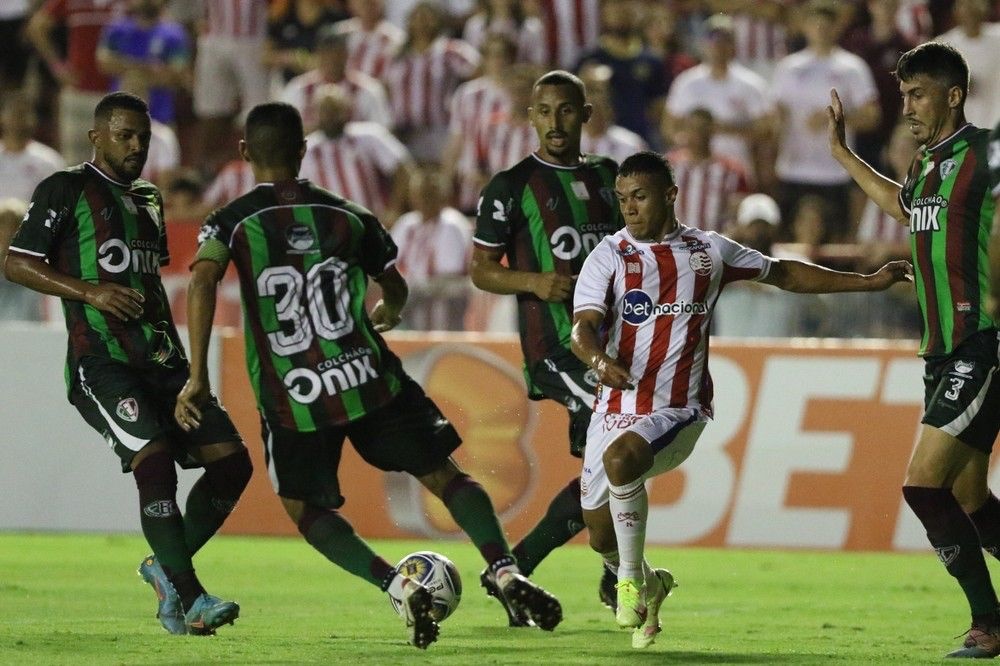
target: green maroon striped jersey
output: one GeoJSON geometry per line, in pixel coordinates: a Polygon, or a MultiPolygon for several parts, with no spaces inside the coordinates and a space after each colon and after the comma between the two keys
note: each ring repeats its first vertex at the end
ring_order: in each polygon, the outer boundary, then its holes
{"type": "MultiPolygon", "coordinates": [[[[994,200],[1000,198],[1000,121],[989,134],[988,159],[988,164],[990,172],[992,193],[994,200]]],[[[1000,230],[994,229],[994,233],[1000,232],[1000,230]]]]}
{"type": "MultiPolygon", "coordinates": [[[[506,171],[499,172],[486,186],[479,201],[475,237],[476,246],[489,250],[501,250],[506,256],[508,266],[514,270],[534,272],[554,272],[573,277],[578,276],[586,257],[602,238],[619,230],[622,225],[614,189],[617,164],[609,158],[589,155],[577,166],[562,166],[545,162],[533,154],[506,171]]],[[[573,313],[573,294],[561,303],[545,302],[532,293],[519,293],[517,297],[521,345],[527,368],[562,349],[569,350],[573,313]]]]}
{"type": "Polygon", "coordinates": [[[386,230],[369,211],[304,180],[261,184],[208,217],[199,237],[203,250],[212,238],[225,244],[239,275],[244,316],[247,367],[261,413],[271,424],[306,432],[354,421],[386,404],[401,388],[402,366],[368,318],[364,303],[369,276],[379,276],[396,261],[397,249],[386,230]]]}
{"type": "Polygon", "coordinates": [[[10,251],[44,260],[61,273],[95,284],[113,282],[135,289],[144,295],[143,314],[139,319],[125,322],[82,301],[64,300],[62,304],[68,331],[67,384],[72,384],[79,359],[85,356],[105,357],[139,368],[185,358],[160,277],[160,267],[169,261],[160,192],[150,183],[140,179],[128,184],[115,181],[89,162],[56,173],[42,181],[35,190],[27,212],[11,243],[10,251]]]}
{"type": "Polygon", "coordinates": [[[969,335],[995,326],[985,308],[988,291],[988,267],[987,248],[995,205],[991,192],[987,158],[988,131],[967,124],[950,136],[932,147],[922,149],[916,157],[900,193],[900,202],[910,221],[911,246],[915,283],[923,324],[920,355],[948,354],[969,335]]]}

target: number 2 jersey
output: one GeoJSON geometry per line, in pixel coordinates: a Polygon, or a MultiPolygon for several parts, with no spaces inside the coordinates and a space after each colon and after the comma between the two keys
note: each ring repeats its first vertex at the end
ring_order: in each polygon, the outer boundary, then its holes
{"type": "Polygon", "coordinates": [[[68,333],[68,348],[66,372],[67,385],[72,386],[80,358],[87,356],[107,358],[138,368],[184,360],[183,348],[174,325],[160,275],[160,267],[170,262],[160,193],[152,183],[138,179],[130,183],[117,182],[88,162],[50,175],[37,186],[26,214],[10,245],[10,252],[46,261],[59,272],[93,284],[115,283],[134,289],[144,295],[143,312],[139,319],[123,321],[82,301],[63,300],[62,305],[68,333]]]}
{"type": "Polygon", "coordinates": [[[607,336],[606,353],[627,366],[636,388],[627,391],[599,385],[594,410],[598,413],[648,414],[659,409],[693,407],[711,418],[713,389],[708,367],[710,317],[723,286],[737,280],[758,280],[767,276],[772,263],[768,257],[718,234],[682,225],[661,242],[639,242],[625,229],[604,239],[587,258],[575,289],[574,312],[593,310],[604,313],[607,336]]]}
{"type": "Polygon", "coordinates": [[[351,422],[386,404],[401,389],[401,363],[371,324],[364,306],[369,276],[379,276],[396,262],[397,249],[388,233],[370,211],[303,180],[259,184],[250,192],[211,214],[202,226],[198,259],[234,262],[240,281],[248,372],[261,412],[271,425],[307,432],[351,422]],[[228,251],[220,260],[220,241],[228,251]]]}
{"type": "MultiPolygon", "coordinates": [[[[573,277],[577,276],[587,255],[602,238],[620,229],[622,225],[613,187],[617,165],[610,158],[587,155],[578,166],[562,166],[546,162],[532,154],[510,169],[498,173],[487,185],[480,199],[474,240],[476,245],[487,250],[501,250],[505,255],[510,269],[531,272],[554,272],[573,277]]],[[[569,352],[572,323],[572,297],[557,303],[545,302],[532,293],[517,293],[520,339],[527,369],[562,349],[569,352]]]]}

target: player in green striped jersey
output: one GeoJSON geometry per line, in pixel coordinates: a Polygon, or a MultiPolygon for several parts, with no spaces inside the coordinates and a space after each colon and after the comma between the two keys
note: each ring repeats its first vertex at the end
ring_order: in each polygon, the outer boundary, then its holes
{"type": "Polygon", "coordinates": [[[910,228],[914,278],[924,326],[919,354],[926,360],[924,412],[918,441],[908,467],[903,488],[904,498],[927,530],[927,537],[950,574],[956,578],[969,602],[973,622],[962,647],[948,654],[953,657],[994,657],[1000,655],[1000,617],[997,599],[981,549],[1000,557],[1000,503],[987,486],[989,457],[1000,427],[1000,383],[996,379],[1000,333],[988,311],[988,244],[995,208],[987,165],[987,132],[966,122],[963,110],[969,84],[968,66],[961,54],[947,44],[925,43],[900,56],[895,73],[900,83],[904,120],[921,147],[902,185],[877,173],[846,147],[843,110],[835,90],[831,92],[829,120],[831,152],[860,186],[884,210],[910,228]]]}
{"type": "Polygon", "coordinates": [[[132,473],[139,490],[141,528],[154,553],[140,564],[139,574],[157,590],[160,623],[171,633],[207,633],[238,616],[239,606],[207,594],[193,571],[192,556],[224,522],[249,480],[252,468],[249,456],[232,422],[213,396],[207,401],[203,426],[184,433],[173,421],[174,398],[187,379],[189,369],[170,311],[158,270],[169,261],[160,193],[152,184],[140,179],[150,142],[150,121],[146,104],[136,96],[114,92],[96,106],[90,138],[94,146],[94,160],[57,173],[40,183],[11,245],[5,268],[8,279],[62,299],[69,337],[66,377],[70,400],[120,457],[123,471],[132,473]],[[189,494],[183,518],[176,504],[177,473],[174,459],[184,467],[203,466],[205,471],[189,494]]]}
{"type": "Polygon", "coordinates": [[[231,260],[239,274],[246,338],[247,366],[261,413],[269,475],[285,509],[309,544],[335,564],[377,586],[402,604],[412,628],[411,642],[424,649],[438,637],[430,592],[378,556],[337,511],[344,503],[336,473],[345,437],[366,461],[380,470],[409,472],[444,503],[454,520],[470,537],[511,599],[542,629],[553,630],[562,618],[559,601],[520,574],[487,493],[449,457],[461,442],[456,430],[405,371],[380,334],[398,325],[408,287],[394,266],[397,250],[389,234],[369,211],[297,177],[306,146],[299,114],[290,104],[274,103],[255,106],[248,115],[240,152],[253,168],[257,187],[206,218],[192,274],[188,304],[192,374],[177,400],[176,418],[185,428],[197,425],[209,391],[207,353],[218,284],[231,260]],[[368,314],[364,302],[369,275],[381,285],[383,297],[368,314]]]}
{"type": "MultiPolygon", "coordinates": [[[[484,189],[479,203],[471,275],[476,286],[491,293],[517,295],[520,337],[529,399],[552,399],[564,404],[568,409],[570,454],[580,458],[585,444],[596,387],[596,374],[570,352],[574,282],[586,257],[602,238],[617,231],[623,226],[613,190],[617,164],[607,157],[580,154],[582,126],[589,119],[592,107],[587,103],[584,82],[568,72],[557,70],[545,74],[534,83],[528,117],[539,138],[540,149],[512,167],[495,175],[484,189]]],[[[513,549],[526,574],[532,572],[551,551],[565,543],[584,528],[580,497],[580,478],[576,477],[552,499],[545,516],[513,549]]],[[[614,609],[617,553],[607,553],[598,593],[602,602],[614,609]]],[[[489,594],[504,602],[486,571],[480,579],[489,594]]],[[[524,622],[504,604],[512,627],[524,622]]]]}

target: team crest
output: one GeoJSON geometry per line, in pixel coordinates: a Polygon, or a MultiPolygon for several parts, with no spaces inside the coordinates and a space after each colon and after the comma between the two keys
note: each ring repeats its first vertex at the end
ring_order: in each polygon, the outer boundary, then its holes
{"type": "Polygon", "coordinates": [[[956,160],[952,159],[946,159],[940,164],[939,171],[942,180],[945,180],[949,174],[953,172],[957,166],[956,160]]]}
{"type": "Polygon", "coordinates": [[[968,361],[959,360],[955,362],[954,368],[956,372],[960,374],[968,374],[972,372],[974,368],[974,362],[968,361]]]}
{"type": "Polygon", "coordinates": [[[133,423],[137,421],[139,414],[139,407],[137,401],[132,397],[121,399],[116,408],[116,414],[123,420],[133,423]]]}
{"type": "Polygon", "coordinates": [[[713,262],[711,257],[707,252],[701,251],[691,252],[689,259],[690,268],[698,275],[704,276],[711,273],[713,266],[713,262]]]}
{"type": "Polygon", "coordinates": [[[935,163],[932,159],[925,164],[921,177],[925,177],[934,169],[935,163]]]}
{"type": "Polygon", "coordinates": [[[571,184],[571,188],[575,196],[582,201],[586,201],[590,199],[590,196],[585,183],[581,181],[573,181],[571,184]]]}
{"type": "Polygon", "coordinates": [[[289,246],[295,250],[302,252],[308,250],[313,247],[315,240],[314,234],[308,226],[302,225],[292,225],[286,232],[286,236],[289,246]]]}

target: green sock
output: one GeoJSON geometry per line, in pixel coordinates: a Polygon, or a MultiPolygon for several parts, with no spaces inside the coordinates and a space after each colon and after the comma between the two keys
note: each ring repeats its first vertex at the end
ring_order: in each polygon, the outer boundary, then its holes
{"type": "Polygon", "coordinates": [[[387,577],[395,570],[390,564],[374,552],[354,531],[351,525],[339,515],[336,511],[307,507],[298,526],[306,541],[333,563],[345,570],[381,588],[387,577]]]}
{"type": "Polygon", "coordinates": [[[214,505],[210,486],[203,475],[193,486],[186,500],[184,519],[184,527],[185,541],[189,550],[192,555],[198,551],[215,533],[223,523],[229,514],[218,510],[214,505]]]}
{"type": "Polygon", "coordinates": [[[184,518],[185,540],[189,550],[193,556],[218,530],[231,513],[252,475],[252,464],[247,451],[242,448],[235,453],[204,465],[204,472],[191,489],[186,502],[184,518]]]}
{"type": "Polygon", "coordinates": [[[458,474],[445,487],[441,498],[452,517],[459,526],[470,538],[489,565],[512,554],[490,499],[484,489],[468,475],[458,474]]]}
{"type": "Polygon", "coordinates": [[[518,566],[525,575],[530,575],[541,562],[551,551],[567,542],[584,528],[582,509],[580,503],[580,493],[579,478],[575,478],[552,499],[545,515],[539,522],[514,548],[513,552],[518,562],[518,566]]]}
{"type": "Polygon", "coordinates": [[[176,502],[177,475],[173,460],[167,452],[157,452],[147,457],[133,472],[139,495],[140,521],[142,532],[168,577],[178,573],[193,570],[191,556],[185,540],[183,519],[176,502]]]}

